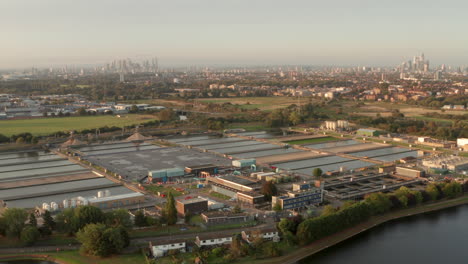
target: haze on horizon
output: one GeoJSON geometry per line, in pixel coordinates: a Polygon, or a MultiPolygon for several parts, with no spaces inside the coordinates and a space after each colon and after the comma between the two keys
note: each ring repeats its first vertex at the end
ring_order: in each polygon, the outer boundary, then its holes
{"type": "Polygon", "coordinates": [[[150,57],[157,56],[162,65],[229,64],[249,65],[288,64],[321,65],[368,65],[393,66],[424,51],[432,66],[444,63],[450,65],[468,65],[468,37],[466,33],[468,2],[460,0],[437,1],[433,0],[416,1],[334,0],[330,1],[302,0],[281,1],[277,0],[198,0],[78,0],[2,0],[0,4],[0,31],[2,35],[0,47],[0,68],[41,67],[63,64],[97,64],[120,58],[150,57]]]}

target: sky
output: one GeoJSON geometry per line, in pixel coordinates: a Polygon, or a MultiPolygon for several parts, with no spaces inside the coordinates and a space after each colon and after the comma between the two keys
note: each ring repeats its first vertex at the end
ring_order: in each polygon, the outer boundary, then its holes
{"type": "Polygon", "coordinates": [[[431,66],[442,64],[453,65],[468,65],[468,1],[463,0],[261,0],[35,0],[0,0],[0,68],[37,67],[70,64],[99,64],[122,58],[146,58],[157,56],[162,66],[181,65],[267,65],[274,64],[392,66],[423,52],[431,62],[431,66]]]}

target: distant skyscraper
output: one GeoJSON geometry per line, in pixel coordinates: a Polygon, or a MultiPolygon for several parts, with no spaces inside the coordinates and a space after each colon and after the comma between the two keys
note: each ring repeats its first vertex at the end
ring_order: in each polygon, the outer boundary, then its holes
{"type": "Polygon", "coordinates": [[[124,73],[122,72],[121,71],[119,75],[120,79],[120,82],[125,82],[124,73]]]}

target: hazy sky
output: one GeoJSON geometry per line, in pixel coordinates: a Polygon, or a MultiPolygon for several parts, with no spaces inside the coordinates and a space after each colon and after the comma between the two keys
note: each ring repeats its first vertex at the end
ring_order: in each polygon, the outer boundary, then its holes
{"type": "Polygon", "coordinates": [[[0,0],[0,68],[39,66],[58,64],[83,64],[100,63],[119,58],[136,58],[158,56],[162,65],[189,64],[290,64],[333,65],[394,65],[423,51],[433,64],[468,65],[468,1],[464,0],[271,0],[62,0],[0,0]]]}

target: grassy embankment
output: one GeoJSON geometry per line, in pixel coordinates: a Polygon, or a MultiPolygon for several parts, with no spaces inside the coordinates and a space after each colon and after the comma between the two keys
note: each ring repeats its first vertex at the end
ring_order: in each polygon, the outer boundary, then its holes
{"type": "Polygon", "coordinates": [[[111,115],[87,116],[65,117],[44,118],[13,120],[4,120],[0,121],[0,133],[6,136],[10,136],[16,134],[28,132],[36,136],[40,136],[49,135],[57,132],[64,131],[91,129],[106,126],[110,127],[114,126],[118,127],[129,126],[146,122],[156,120],[155,116],[147,115],[132,114],[119,117],[111,115]]]}

